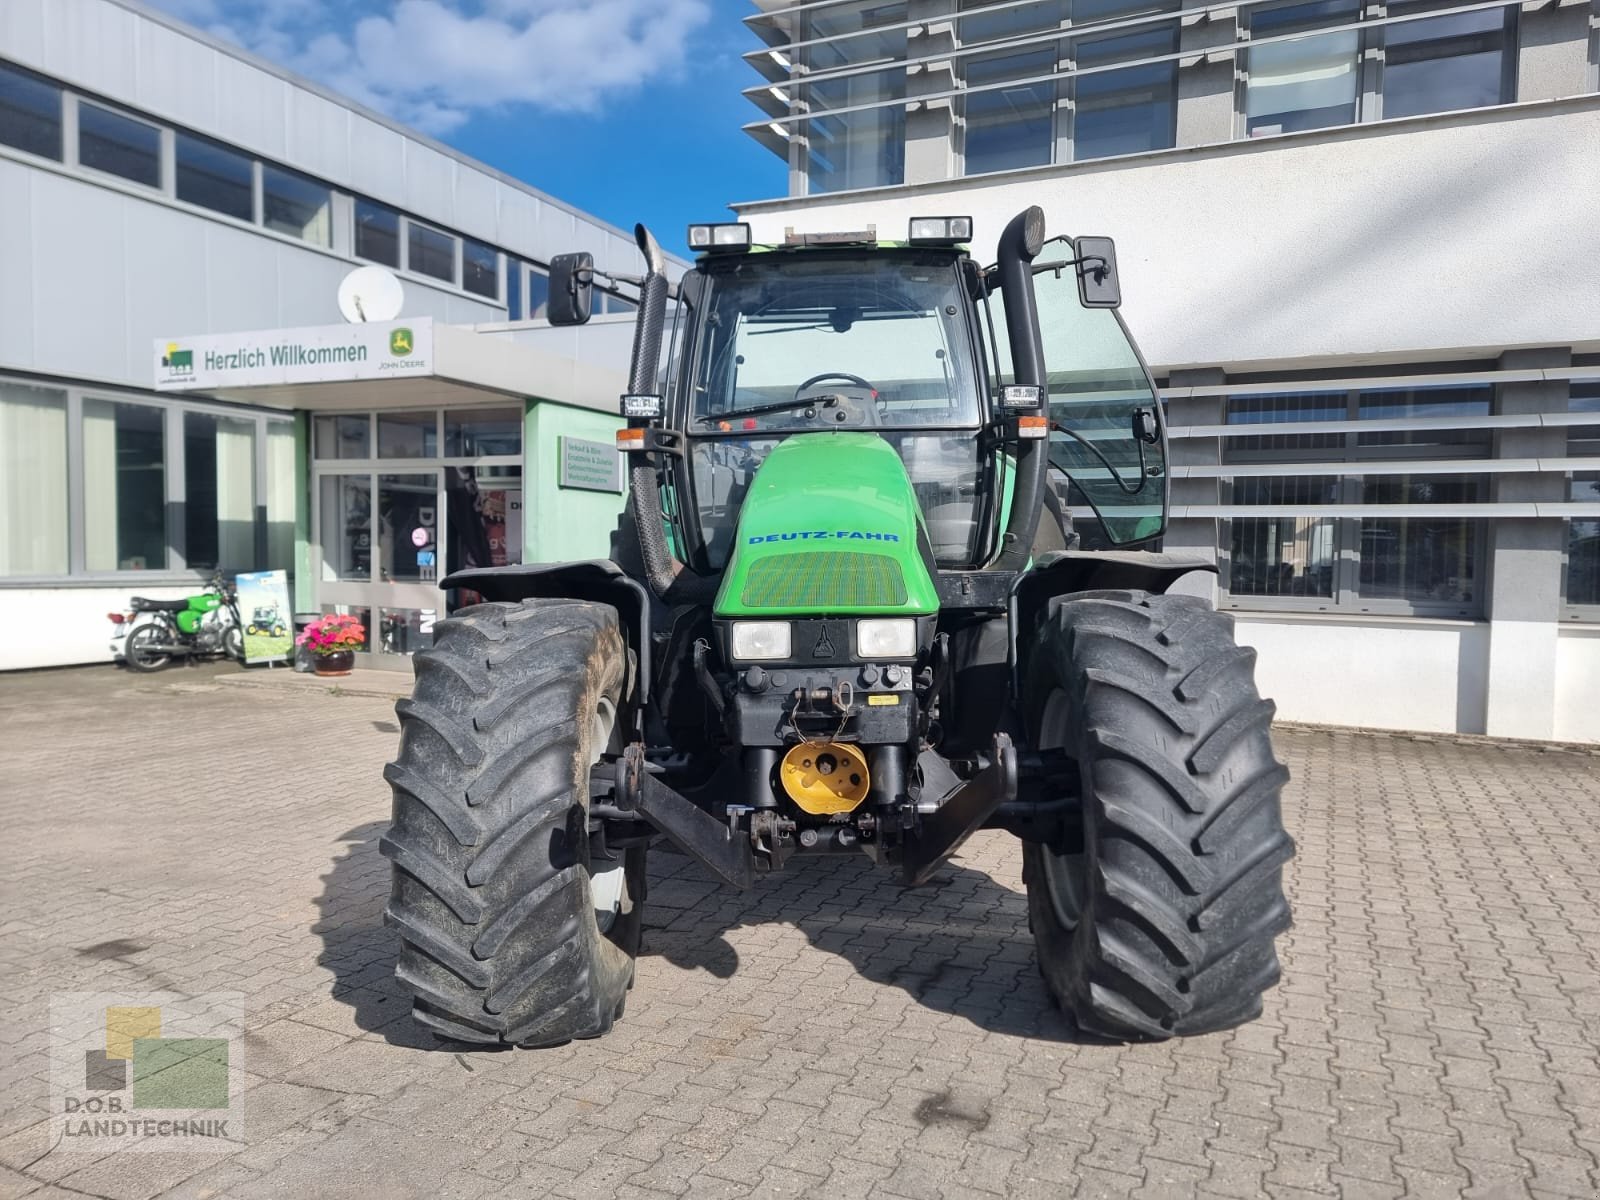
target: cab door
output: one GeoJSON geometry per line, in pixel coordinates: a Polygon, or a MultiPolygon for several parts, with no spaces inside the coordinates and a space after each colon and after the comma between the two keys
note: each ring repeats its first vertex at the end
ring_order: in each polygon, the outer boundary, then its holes
{"type": "Polygon", "coordinates": [[[1072,481],[1075,503],[1086,502],[1098,516],[1107,541],[1116,546],[1136,545],[1160,537],[1166,525],[1167,461],[1164,423],[1153,381],[1119,314],[1112,308],[1089,308],[1081,304],[1072,241],[1060,237],[1047,243],[1036,260],[1034,281],[1047,374],[1050,462],[1072,481]]]}

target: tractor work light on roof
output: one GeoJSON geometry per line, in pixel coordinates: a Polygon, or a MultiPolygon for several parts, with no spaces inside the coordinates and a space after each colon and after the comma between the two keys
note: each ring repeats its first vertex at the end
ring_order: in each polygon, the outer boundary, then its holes
{"type": "Polygon", "coordinates": [[[752,243],[751,227],[746,223],[727,223],[723,224],[697,224],[688,226],[687,239],[690,249],[698,251],[744,251],[749,249],[752,243]]]}
{"type": "Polygon", "coordinates": [[[973,224],[971,217],[917,217],[910,220],[908,240],[913,244],[952,245],[969,242],[972,237],[973,224]]]}

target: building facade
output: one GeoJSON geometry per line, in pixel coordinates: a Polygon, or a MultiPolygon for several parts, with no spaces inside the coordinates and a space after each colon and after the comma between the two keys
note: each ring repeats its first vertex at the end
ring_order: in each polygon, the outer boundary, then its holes
{"type": "Polygon", "coordinates": [[[107,611],[125,608],[131,593],[176,599],[215,570],[287,569],[293,577],[297,610],[351,609],[367,617],[375,659],[414,649],[439,611],[438,576],[455,565],[603,554],[622,492],[567,485],[560,456],[591,440],[610,444],[632,322],[624,298],[601,294],[594,323],[582,331],[549,328],[541,318],[550,256],[583,248],[607,271],[638,271],[632,236],[293,75],[130,0],[8,0],[0,8],[0,583],[0,669],[108,660],[107,611]],[[429,327],[440,367],[423,379],[156,392],[165,347],[213,336],[339,326],[338,284],[354,266],[388,267],[403,282],[406,329],[429,327]]]}
{"type": "Polygon", "coordinates": [[[1053,234],[1106,234],[1117,239],[1126,317],[1163,389],[1171,442],[1172,508],[1165,548],[1213,557],[1220,575],[1195,585],[1236,616],[1241,639],[1257,648],[1262,688],[1292,720],[1600,742],[1600,8],[1593,3],[1131,0],[758,0],[748,23],[766,45],[746,57],[764,79],[746,93],[762,113],[746,129],[789,163],[790,195],[734,205],[760,241],[781,240],[785,230],[876,229],[894,239],[912,215],[972,215],[981,253],[1021,207],[1040,204],[1053,234]]]}

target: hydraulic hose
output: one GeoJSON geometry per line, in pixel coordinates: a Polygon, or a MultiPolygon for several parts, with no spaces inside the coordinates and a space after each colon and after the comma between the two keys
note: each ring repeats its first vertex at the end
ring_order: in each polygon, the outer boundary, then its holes
{"type": "MultiPolygon", "coordinates": [[[[630,506],[648,583],[655,594],[668,604],[705,602],[714,595],[715,581],[696,575],[672,554],[667,541],[656,466],[643,460],[629,472],[630,506]]],[[[655,394],[668,290],[665,257],[656,239],[642,223],[635,226],[636,241],[646,263],[646,275],[642,284],[629,373],[629,392],[635,394],[655,394]]]]}
{"type": "MultiPolygon", "coordinates": [[[[998,243],[997,260],[999,280],[1004,299],[1007,331],[1016,384],[1047,388],[1046,368],[1033,283],[1032,263],[1044,244],[1045,220],[1041,207],[1031,206],[1009,221],[998,243]]],[[[1015,482],[1008,521],[999,554],[991,566],[992,570],[1021,571],[1031,555],[1047,481],[1048,441],[1028,439],[1018,441],[1015,482]]]]}

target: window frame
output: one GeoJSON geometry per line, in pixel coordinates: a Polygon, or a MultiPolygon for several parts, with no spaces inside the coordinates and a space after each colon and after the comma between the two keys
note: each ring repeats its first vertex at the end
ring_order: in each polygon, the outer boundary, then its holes
{"type": "MultiPolygon", "coordinates": [[[[1318,518],[1333,523],[1334,578],[1331,597],[1236,594],[1230,588],[1234,521],[1258,519],[1242,516],[1221,517],[1217,523],[1218,609],[1237,612],[1308,613],[1354,616],[1388,616],[1483,621],[1489,580],[1487,555],[1490,518],[1470,515],[1446,519],[1468,522],[1472,528],[1472,599],[1467,602],[1364,598],[1359,594],[1363,516],[1331,516],[1318,518]]],[[[1382,463],[1437,462],[1470,459],[1463,445],[1408,446],[1403,444],[1361,446],[1361,398],[1389,391],[1430,391],[1426,388],[1340,389],[1330,392],[1286,382],[1282,394],[1320,395],[1331,399],[1342,394],[1347,430],[1332,435],[1302,435],[1343,438],[1344,446],[1283,449],[1228,449],[1229,436],[1219,437],[1220,466],[1256,464],[1337,463],[1353,466],[1382,463]]],[[[1336,478],[1339,505],[1360,505],[1366,475],[1318,471],[1286,478],[1336,478]]],[[[1220,478],[1219,503],[1232,506],[1233,476],[1220,478]]],[[[1479,458],[1488,463],[1494,459],[1492,440],[1485,429],[1479,458]]],[[[1482,385],[1493,412],[1496,396],[1492,385],[1482,385]]],[[[1282,436],[1295,436],[1293,421],[1283,421],[1282,436]]],[[[1472,475],[1468,468],[1442,478],[1472,475]]],[[[1315,506],[1307,505],[1306,515],[1316,519],[1315,506]]],[[[1276,436],[1250,433],[1244,437],[1276,436]]],[[[1375,521],[1408,518],[1369,518],[1375,521]]]]}
{"type": "Polygon", "coordinates": [[[469,295],[462,286],[462,235],[438,225],[403,214],[404,249],[402,260],[406,272],[437,285],[443,283],[469,295]],[[421,270],[412,261],[411,237],[413,229],[443,237],[451,241],[452,276],[447,278],[421,270]]]}
{"type": "MultiPolygon", "coordinates": [[[[174,140],[173,128],[98,97],[66,92],[71,98],[70,145],[70,165],[75,169],[92,173],[93,177],[119,181],[118,185],[137,189],[144,194],[160,194],[176,199],[174,192],[175,171],[170,167],[171,147],[174,140]],[[154,185],[84,162],[82,158],[83,112],[85,106],[98,109],[114,117],[148,128],[156,134],[157,181],[154,185]]],[[[64,126],[63,137],[65,142],[68,131],[64,126]]]]}

